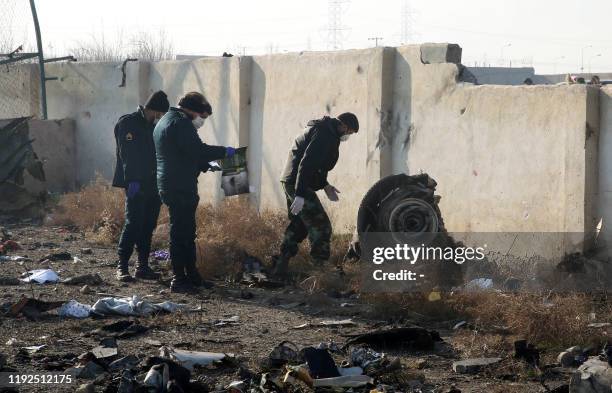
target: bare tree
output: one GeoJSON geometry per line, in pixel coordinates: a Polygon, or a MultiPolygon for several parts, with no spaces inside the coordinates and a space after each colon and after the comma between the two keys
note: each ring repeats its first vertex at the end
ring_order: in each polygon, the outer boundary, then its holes
{"type": "Polygon", "coordinates": [[[121,31],[114,41],[109,41],[103,33],[99,35],[92,34],[88,40],[79,41],[68,51],[80,61],[103,62],[122,61],[128,58],[137,58],[140,60],[156,61],[168,59],[172,59],[174,56],[173,44],[168,38],[164,30],[159,30],[156,34],[149,32],[141,32],[133,34],[126,38],[125,34],[121,31]]]}

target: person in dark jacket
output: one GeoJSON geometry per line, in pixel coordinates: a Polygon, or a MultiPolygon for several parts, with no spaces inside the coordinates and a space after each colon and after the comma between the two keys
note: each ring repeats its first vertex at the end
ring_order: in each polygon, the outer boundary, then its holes
{"type": "Polygon", "coordinates": [[[189,92],[180,100],[178,108],[172,107],[156,126],[154,132],[154,138],[157,162],[157,182],[162,202],[168,206],[170,217],[170,256],[174,276],[171,285],[171,292],[193,293],[198,286],[210,285],[202,279],[196,268],[196,252],[195,243],[196,229],[195,214],[199,199],[197,188],[197,181],[199,173],[208,169],[208,162],[233,156],[236,149],[220,146],[210,146],[202,142],[197,131],[212,113],[212,107],[201,93],[189,92]]]}
{"type": "Polygon", "coordinates": [[[339,191],[327,181],[328,172],[334,168],[338,160],[340,142],[347,140],[351,134],[358,132],[359,126],[357,117],[351,113],[344,113],[335,118],[325,117],[309,122],[304,133],[296,139],[289,153],[285,167],[281,177],[281,183],[286,197],[289,220],[283,239],[279,255],[273,257],[275,276],[282,278],[286,276],[289,259],[297,254],[299,245],[308,236],[311,248],[310,254],[315,265],[322,266],[329,258],[332,229],[330,221],[315,191],[323,189],[330,201],[339,201],[339,191]]]}
{"type": "Polygon", "coordinates": [[[116,125],[114,131],[116,143],[116,166],[113,182],[113,186],[125,189],[126,196],[125,209],[125,221],[118,245],[119,260],[117,270],[117,279],[121,281],[131,281],[128,265],[135,246],[138,252],[138,262],[135,273],[135,277],[141,279],[156,279],[160,276],[149,267],[148,261],[151,245],[152,234],[156,226],[161,204],[156,183],[156,164],[155,151],[152,134],[155,123],[168,111],[169,103],[166,94],[162,91],[157,91],[151,95],[144,107],[140,106],[136,112],[122,116],[116,125]]]}

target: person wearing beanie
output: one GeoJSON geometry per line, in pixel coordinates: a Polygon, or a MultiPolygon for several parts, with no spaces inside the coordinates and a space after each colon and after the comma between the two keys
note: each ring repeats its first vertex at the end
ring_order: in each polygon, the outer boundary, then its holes
{"type": "Polygon", "coordinates": [[[170,218],[170,255],[173,277],[171,284],[171,292],[186,293],[196,292],[198,287],[208,287],[213,286],[201,278],[196,267],[196,249],[195,245],[196,227],[195,214],[199,199],[197,185],[199,173],[209,170],[208,162],[233,156],[236,150],[232,147],[212,146],[202,143],[197,130],[203,126],[207,118],[212,115],[212,108],[203,95],[197,92],[189,92],[180,100],[177,108],[171,107],[155,127],[153,135],[157,161],[157,183],[162,202],[168,206],[170,218]]]}
{"type": "Polygon", "coordinates": [[[339,191],[327,181],[328,172],[334,168],[338,160],[340,143],[347,140],[351,134],[358,132],[360,123],[355,115],[347,112],[335,118],[326,117],[308,122],[305,132],[297,137],[289,153],[285,167],[281,177],[281,184],[285,194],[290,222],[285,231],[280,250],[280,254],[273,257],[273,275],[281,280],[286,278],[289,260],[297,254],[300,243],[308,237],[310,242],[310,254],[314,265],[321,267],[329,258],[332,229],[330,221],[315,191],[323,189],[329,200],[335,202],[339,200],[339,191]]]}
{"type": "Polygon", "coordinates": [[[151,245],[152,234],[157,224],[161,203],[158,193],[156,182],[156,160],[153,139],[154,124],[168,111],[169,103],[166,94],[162,91],[158,91],[152,94],[144,106],[139,106],[135,112],[122,116],[117,123],[114,129],[116,144],[116,165],[112,186],[123,188],[126,196],[124,225],[118,245],[118,254],[117,279],[124,282],[132,281],[129,271],[129,261],[136,245],[138,256],[138,261],[135,272],[135,278],[153,280],[160,276],[150,268],[148,261],[151,245]]]}

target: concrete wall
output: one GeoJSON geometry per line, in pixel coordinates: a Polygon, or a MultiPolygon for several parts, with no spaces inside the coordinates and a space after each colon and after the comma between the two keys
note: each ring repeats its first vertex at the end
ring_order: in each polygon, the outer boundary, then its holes
{"type": "MultiPolygon", "coordinates": [[[[333,116],[345,111],[356,112],[361,124],[360,132],[341,145],[341,157],[329,180],[342,191],[340,203],[331,204],[322,196],[338,232],[353,227],[359,202],[369,187],[377,180],[389,174],[427,172],[438,181],[444,218],[450,231],[506,231],[583,232],[591,230],[596,219],[597,197],[597,145],[599,130],[599,92],[584,86],[479,86],[459,82],[461,47],[445,45],[416,45],[397,48],[376,48],[338,52],[298,53],[268,56],[199,59],[153,63],[127,63],[126,87],[118,87],[122,76],[119,64],[50,64],[47,73],[61,78],[49,84],[49,113],[52,118],[72,117],[76,120],[78,178],[81,183],[91,180],[97,171],[110,178],[114,163],[113,125],[121,114],[132,111],[156,89],[165,89],[173,106],[182,94],[190,90],[202,91],[212,104],[214,113],[199,133],[206,143],[249,147],[250,182],[254,190],[250,197],[257,208],[285,209],[285,201],[278,179],[291,143],[310,119],[328,114],[333,116]]],[[[201,177],[200,192],[204,201],[218,201],[221,197],[219,174],[206,174],[201,177]]],[[[603,128],[612,122],[605,109],[603,128]]]]}
{"type": "Polygon", "coordinates": [[[46,183],[48,191],[58,193],[62,193],[76,190],[77,168],[77,157],[76,130],[74,121],[70,119],[58,120],[41,120],[33,119],[28,122],[30,138],[34,139],[33,146],[35,152],[43,163],[46,179],[46,183]]]}
{"type": "Polygon", "coordinates": [[[534,79],[535,71],[532,67],[515,68],[499,67],[467,67],[467,69],[477,80],[478,84],[512,85],[522,85],[527,78],[534,79]]]}
{"type": "Polygon", "coordinates": [[[85,184],[94,178],[97,173],[111,179],[115,162],[114,125],[121,115],[134,111],[141,100],[141,89],[148,81],[142,77],[147,77],[148,64],[128,63],[127,69],[126,87],[119,87],[122,78],[121,65],[117,63],[51,63],[46,66],[46,73],[51,76],[58,77],[58,81],[47,82],[48,106],[49,119],[73,118],[78,131],[76,136],[78,173],[78,183],[85,184]]]}

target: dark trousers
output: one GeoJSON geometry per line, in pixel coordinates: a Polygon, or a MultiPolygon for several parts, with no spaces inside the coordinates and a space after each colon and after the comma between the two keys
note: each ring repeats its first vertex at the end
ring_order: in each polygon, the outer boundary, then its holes
{"type": "Polygon", "coordinates": [[[332,230],[331,223],[316,193],[309,189],[304,197],[304,206],[301,212],[297,216],[291,213],[290,208],[295,196],[295,185],[282,182],[281,183],[285,193],[287,203],[288,215],[290,222],[286,228],[281,247],[281,254],[285,257],[289,258],[295,256],[297,253],[301,242],[308,237],[311,247],[310,255],[314,259],[322,261],[328,260],[330,256],[330,245],[332,230]]]}
{"type": "Polygon", "coordinates": [[[138,260],[142,263],[146,263],[151,249],[151,241],[153,232],[157,224],[161,203],[159,196],[156,192],[140,192],[132,198],[126,198],[125,207],[125,220],[118,246],[118,254],[121,261],[127,262],[130,258],[136,245],[138,253],[138,260]]]}
{"type": "Polygon", "coordinates": [[[175,277],[179,278],[183,278],[195,271],[196,255],[196,248],[195,244],[196,232],[196,226],[195,215],[199,200],[199,196],[196,194],[171,192],[162,192],[161,195],[162,202],[168,206],[170,219],[170,256],[175,277]]]}

